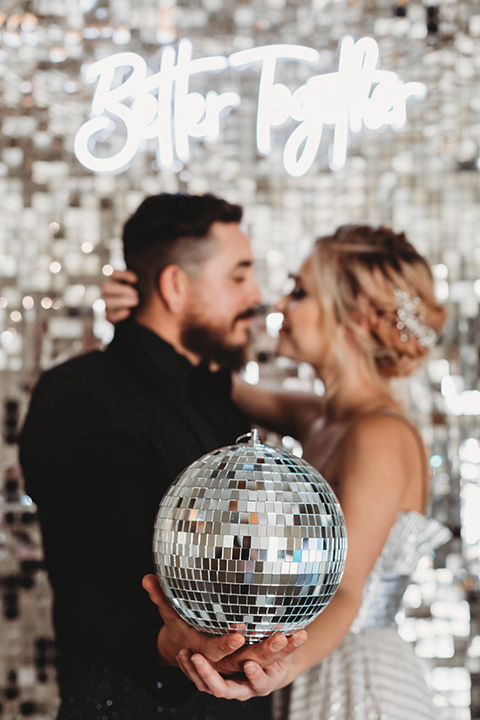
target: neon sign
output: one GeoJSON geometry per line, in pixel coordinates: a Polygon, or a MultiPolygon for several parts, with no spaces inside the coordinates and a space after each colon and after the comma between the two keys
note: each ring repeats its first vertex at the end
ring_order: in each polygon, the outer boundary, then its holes
{"type": "Polygon", "coordinates": [[[316,50],[298,45],[271,45],[236,52],[228,56],[216,56],[194,59],[191,41],[183,39],[176,50],[169,45],[162,50],[159,72],[152,74],[142,56],[132,52],[121,52],[106,57],[92,64],[86,72],[86,83],[97,83],[91,107],[91,117],[77,131],[74,143],[75,156],[88,169],[97,173],[115,173],[124,170],[147,141],[155,141],[159,167],[171,167],[176,160],[186,164],[191,159],[191,139],[214,141],[220,136],[220,120],[242,104],[239,93],[210,90],[205,94],[189,90],[190,78],[195,75],[252,68],[260,70],[256,124],[256,140],[258,152],[267,156],[272,150],[272,129],[293,122],[297,123],[286,139],[283,152],[283,161],[286,172],[295,177],[303,176],[311,167],[319,151],[325,126],[333,129],[333,137],[328,150],[328,164],[335,171],[345,165],[351,135],[365,128],[373,130],[388,126],[397,130],[405,124],[407,101],[426,97],[426,86],[418,82],[403,82],[396,73],[379,69],[379,47],[374,39],[366,37],[356,41],[348,35],[340,42],[338,71],[314,75],[294,91],[276,80],[278,62],[298,62],[318,67],[321,57],[316,50]],[[103,142],[123,126],[125,137],[122,148],[108,158],[97,152],[103,142]]]}

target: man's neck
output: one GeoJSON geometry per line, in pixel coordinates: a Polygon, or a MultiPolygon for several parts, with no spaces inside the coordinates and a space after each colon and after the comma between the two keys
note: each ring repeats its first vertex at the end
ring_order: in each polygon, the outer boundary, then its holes
{"type": "Polygon", "coordinates": [[[181,340],[181,335],[179,325],[167,315],[160,315],[156,313],[152,313],[148,308],[140,308],[133,313],[133,320],[140,325],[150,330],[172,346],[177,353],[187,358],[192,365],[199,365],[202,359],[201,357],[185,348],[181,340]]]}

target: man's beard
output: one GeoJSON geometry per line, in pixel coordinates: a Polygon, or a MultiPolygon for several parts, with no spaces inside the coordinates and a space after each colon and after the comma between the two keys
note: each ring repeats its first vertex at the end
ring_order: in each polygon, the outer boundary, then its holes
{"type": "MultiPolygon", "coordinates": [[[[234,371],[238,371],[245,365],[249,341],[242,345],[233,346],[225,344],[225,330],[221,328],[201,325],[197,317],[190,317],[186,321],[182,331],[181,340],[184,347],[198,355],[205,361],[214,363],[234,371]]],[[[238,317],[251,317],[254,313],[253,309],[238,317]]]]}

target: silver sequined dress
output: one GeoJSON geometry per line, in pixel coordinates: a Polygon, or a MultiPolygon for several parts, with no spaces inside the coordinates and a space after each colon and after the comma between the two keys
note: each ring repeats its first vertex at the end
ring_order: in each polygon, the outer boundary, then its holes
{"type": "Polygon", "coordinates": [[[438,720],[438,715],[431,702],[422,667],[411,646],[400,637],[396,629],[395,618],[410,576],[421,558],[449,540],[451,532],[437,520],[413,511],[399,514],[364,588],[362,603],[349,633],[341,644],[320,664],[303,674],[288,688],[275,694],[276,720],[404,720],[438,720]]]}

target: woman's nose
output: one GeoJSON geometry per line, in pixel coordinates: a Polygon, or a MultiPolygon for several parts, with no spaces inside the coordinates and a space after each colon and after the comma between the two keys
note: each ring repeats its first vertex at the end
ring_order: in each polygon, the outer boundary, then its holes
{"type": "Polygon", "coordinates": [[[288,296],[283,296],[274,304],[273,309],[277,312],[284,313],[288,303],[288,296]]]}

